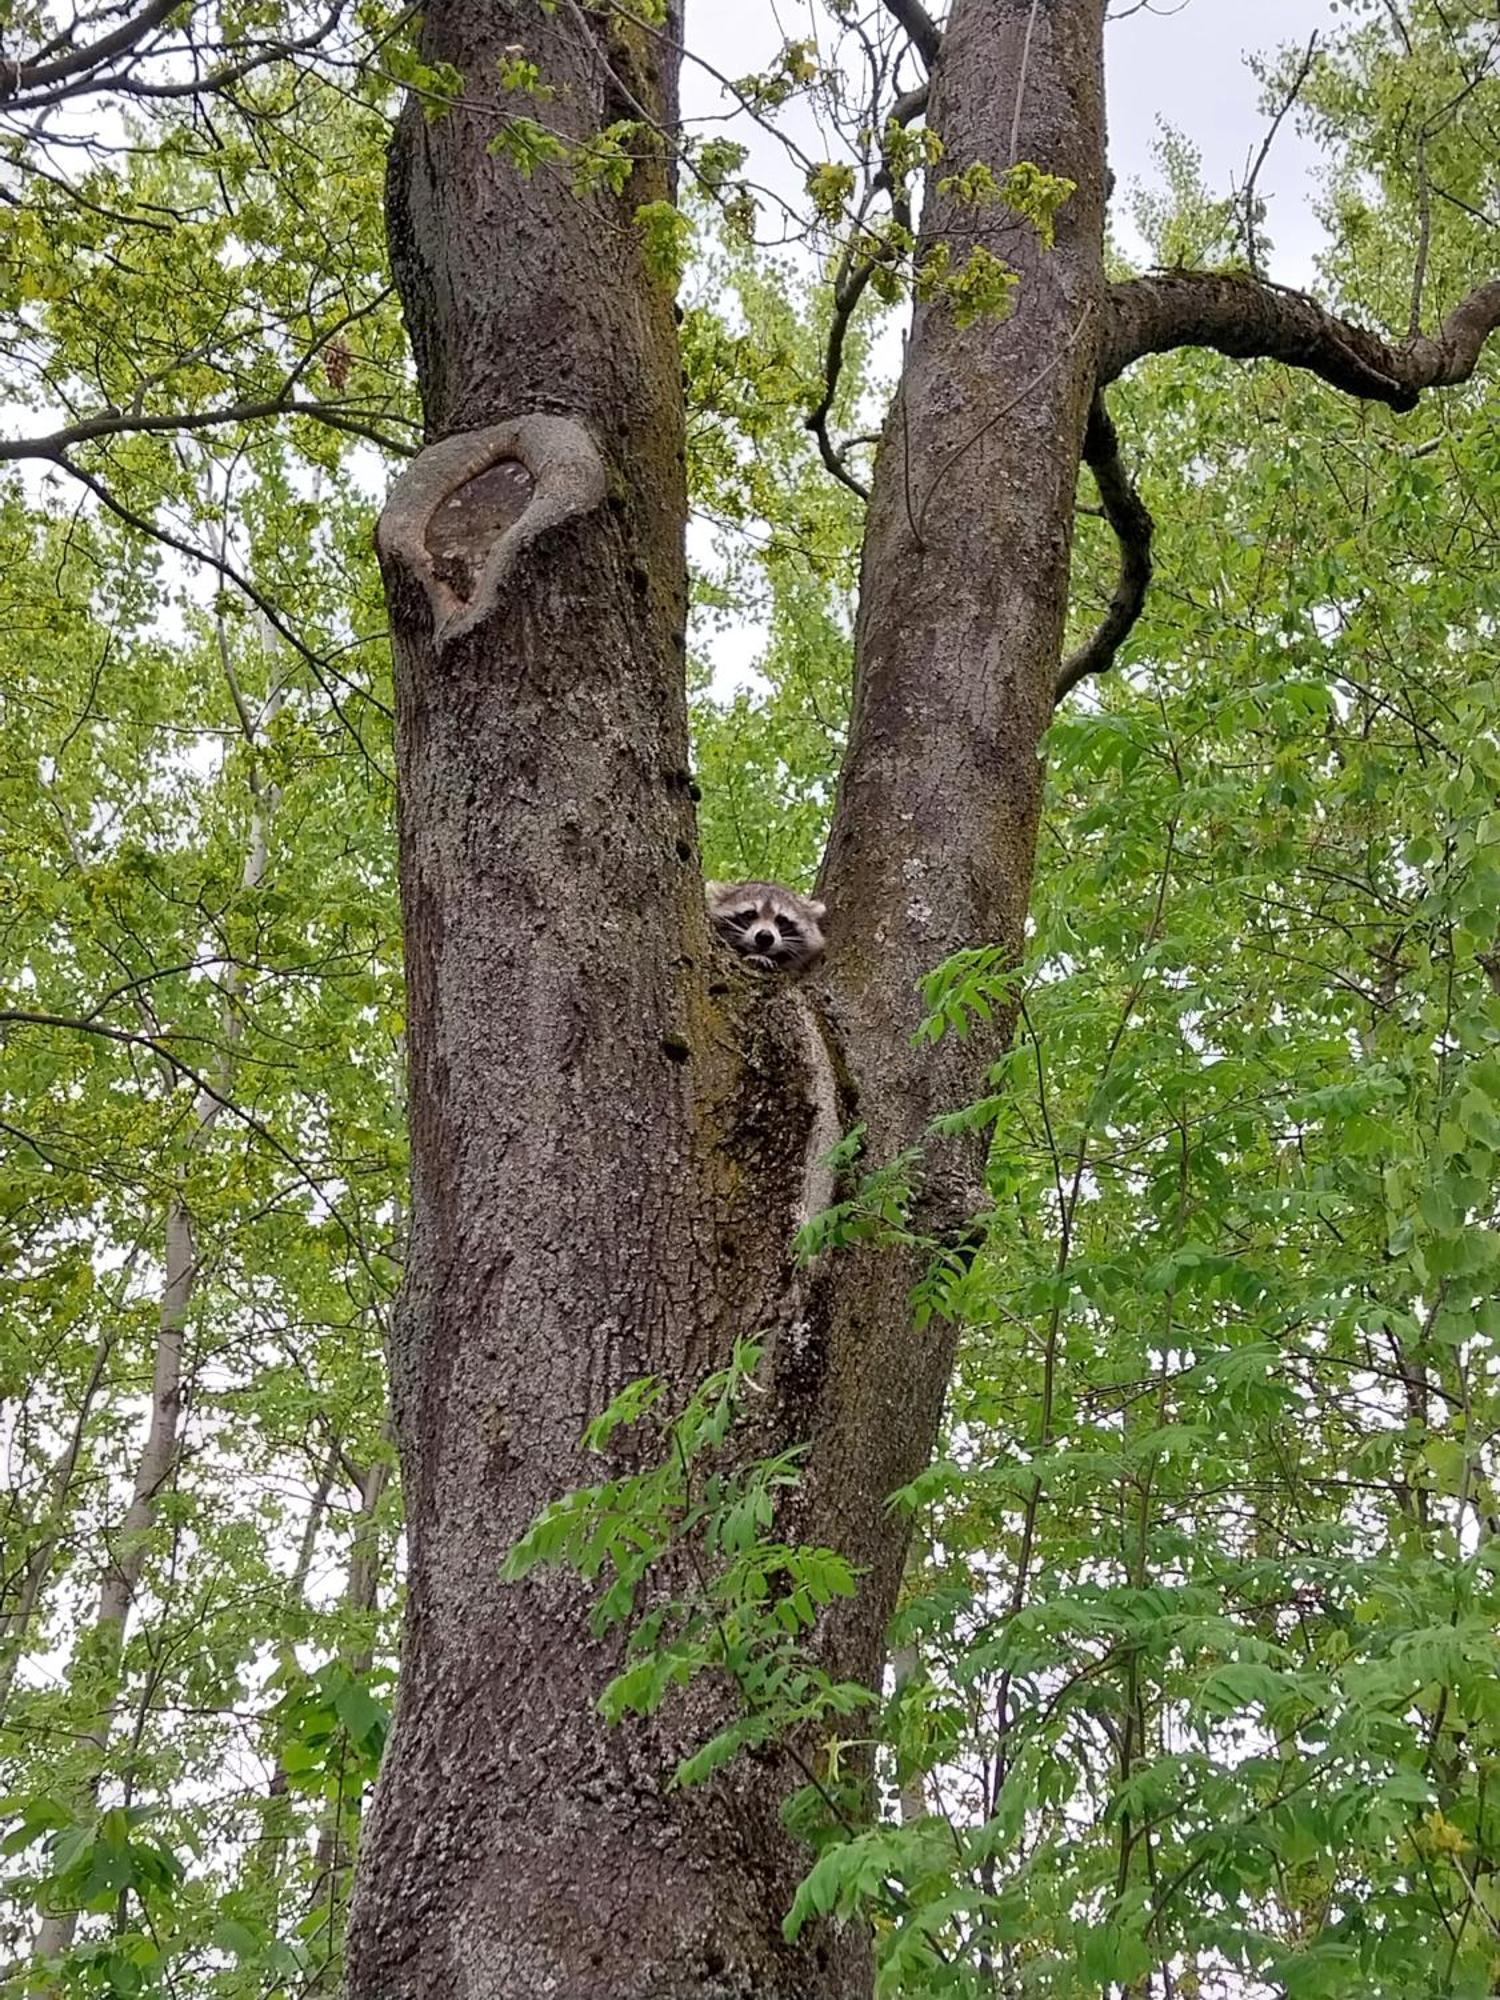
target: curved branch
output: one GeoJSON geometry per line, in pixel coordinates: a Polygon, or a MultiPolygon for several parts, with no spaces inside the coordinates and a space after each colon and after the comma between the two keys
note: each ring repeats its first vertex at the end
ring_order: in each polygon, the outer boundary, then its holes
{"type": "MultiPolygon", "coordinates": [[[[869,489],[848,470],[843,455],[852,439],[841,449],[833,444],[828,425],[841,377],[845,339],[854,314],[880,260],[872,254],[856,261],[853,236],[843,251],[833,285],[833,308],[825,354],[822,391],[818,402],[804,421],[807,429],[814,433],[825,467],[862,501],[869,501],[869,489]]],[[[855,220],[856,236],[873,197],[883,190],[891,193],[894,218],[910,232],[910,210],[906,195],[895,187],[887,168],[882,166],[871,184],[855,220]]],[[[927,110],[929,92],[926,83],[903,94],[891,108],[890,119],[904,127],[927,110]]]]}
{"type": "Polygon", "coordinates": [[[1112,285],[1098,378],[1102,388],[1143,356],[1184,346],[1207,346],[1234,358],[1270,357],[1311,371],[1345,394],[1386,403],[1398,411],[1413,408],[1424,390],[1460,383],[1471,376],[1486,338],[1500,326],[1500,278],[1477,286],[1449,313],[1437,332],[1392,344],[1366,328],[1333,315],[1306,294],[1273,286],[1241,274],[1171,271],[1112,285]]]}
{"type": "Polygon", "coordinates": [[[921,0],[884,0],[885,9],[905,32],[929,71],[934,67],[942,46],[942,32],[928,14],[921,0]]]}
{"type": "Polygon", "coordinates": [[[1091,408],[1082,454],[1094,474],[1104,513],[1120,544],[1120,569],[1116,587],[1105,615],[1092,637],[1063,661],[1053,695],[1058,704],[1084,677],[1107,670],[1143,610],[1152,573],[1151,545],[1154,523],[1121,460],[1118,436],[1101,394],[1096,393],[1091,408]]]}
{"type": "Polygon", "coordinates": [[[850,473],[830,435],[828,423],[842,370],[844,344],[851,319],[876,266],[868,259],[841,274],[842,282],[836,282],[825,358],[822,391],[818,403],[805,419],[806,428],[813,433],[826,469],[862,501],[869,501],[869,488],[850,473]]]}

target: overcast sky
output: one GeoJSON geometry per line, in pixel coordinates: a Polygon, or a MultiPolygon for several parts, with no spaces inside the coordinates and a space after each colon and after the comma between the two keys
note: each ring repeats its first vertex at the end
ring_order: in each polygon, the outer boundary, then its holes
{"type": "MultiPolygon", "coordinates": [[[[1243,182],[1268,122],[1259,108],[1260,86],[1246,65],[1246,52],[1270,52],[1288,44],[1304,46],[1314,29],[1327,30],[1334,13],[1327,0],[1189,0],[1180,12],[1141,12],[1112,23],[1107,41],[1110,154],[1120,185],[1152,177],[1151,147],[1162,120],[1182,131],[1201,151],[1208,186],[1221,193],[1243,182]]],[[[1319,235],[1308,205],[1316,156],[1290,119],[1284,121],[1257,186],[1271,205],[1267,228],[1274,245],[1273,273],[1281,282],[1308,282],[1319,235]]]]}

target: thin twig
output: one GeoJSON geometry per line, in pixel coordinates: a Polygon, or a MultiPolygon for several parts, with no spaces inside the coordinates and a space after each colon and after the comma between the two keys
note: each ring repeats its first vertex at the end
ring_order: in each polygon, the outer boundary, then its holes
{"type": "Polygon", "coordinates": [[[1262,275],[1259,268],[1254,213],[1256,183],[1281,124],[1295,103],[1311,70],[1319,39],[1319,31],[1314,29],[1293,79],[1265,135],[1246,182],[1241,199],[1246,260],[1252,273],[1258,278],[1262,275]]]}
{"type": "Polygon", "coordinates": [[[391,776],[374,757],[346,713],[330,678],[389,717],[392,711],[377,695],[340,673],[308,646],[282,617],[274,604],[236,567],[214,554],[139,514],[117,499],[102,481],[61,454],[54,462],[87,488],[113,514],[131,528],[194,561],[207,564],[243,592],[276,631],[308,665],[338,719],[356,743],[370,768],[389,784],[391,776]]]}
{"type": "Polygon", "coordinates": [[[1424,127],[1419,133],[1417,146],[1419,229],[1417,251],[1413,276],[1407,337],[1414,340],[1420,335],[1424,284],[1430,246],[1431,224],[1431,189],[1427,164],[1426,131],[1424,127]]]}

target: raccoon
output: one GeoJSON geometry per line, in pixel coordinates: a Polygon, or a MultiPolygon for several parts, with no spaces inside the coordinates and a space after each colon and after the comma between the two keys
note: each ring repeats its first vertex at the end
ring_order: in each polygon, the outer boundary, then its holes
{"type": "Polygon", "coordinates": [[[811,968],[823,954],[824,938],[820,925],[827,912],[824,903],[802,896],[776,883],[750,881],[730,884],[710,882],[705,885],[708,913],[716,934],[759,971],[801,973],[811,968]]]}

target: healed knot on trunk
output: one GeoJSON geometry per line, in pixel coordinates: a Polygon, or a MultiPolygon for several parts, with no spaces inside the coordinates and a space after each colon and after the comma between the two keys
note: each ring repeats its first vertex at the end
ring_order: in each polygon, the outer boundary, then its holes
{"type": "Polygon", "coordinates": [[[574,418],[534,413],[439,441],[421,452],[393,485],[376,529],[376,546],[383,566],[419,583],[431,605],[434,647],[438,650],[483,623],[493,610],[523,550],[546,533],[601,504],[608,485],[602,459],[587,429],[574,418]]]}

